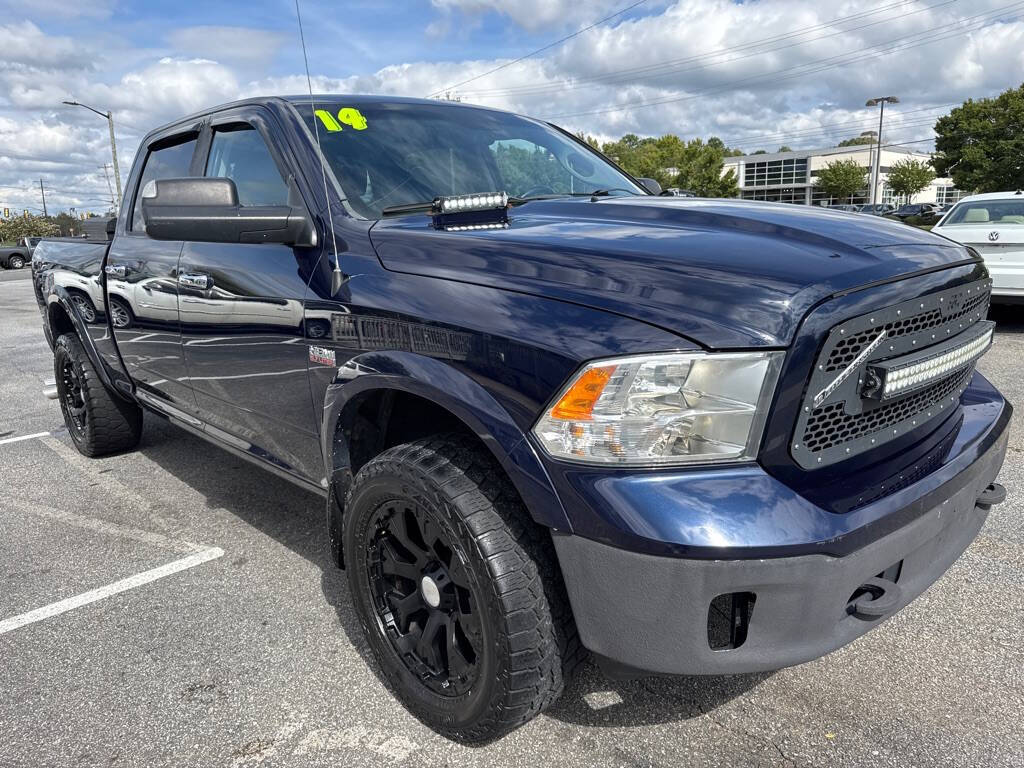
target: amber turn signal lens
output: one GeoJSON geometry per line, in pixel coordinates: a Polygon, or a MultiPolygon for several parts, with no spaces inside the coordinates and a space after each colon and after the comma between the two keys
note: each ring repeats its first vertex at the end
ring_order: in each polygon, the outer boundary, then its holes
{"type": "Polygon", "coordinates": [[[582,374],[551,410],[550,417],[563,420],[575,421],[592,419],[592,413],[595,406],[616,367],[616,366],[590,368],[582,374]]]}

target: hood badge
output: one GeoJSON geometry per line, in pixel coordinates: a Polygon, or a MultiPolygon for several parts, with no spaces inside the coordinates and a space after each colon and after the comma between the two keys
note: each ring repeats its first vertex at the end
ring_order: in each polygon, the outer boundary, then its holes
{"type": "Polygon", "coordinates": [[[816,409],[843,384],[867,359],[880,345],[886,337],[886,331],[882,330],[878,336],[863,350],[856,357],[840,374],[814,397],[813,404],[816,409]]]}

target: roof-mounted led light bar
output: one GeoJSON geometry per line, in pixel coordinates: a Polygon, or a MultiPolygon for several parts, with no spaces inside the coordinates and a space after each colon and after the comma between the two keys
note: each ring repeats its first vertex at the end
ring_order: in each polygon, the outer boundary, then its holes
{"type": "Polygon", "coordinates": [[[934,353],[905,362],[887,361],[870,367],[873,395],[883,400],[894,398],[925,387],[974,362],[984,354],[992,343],[995,323],[984,321],[977,324],[969,331],[965,332],[967,339],[955,339],[934,353]]]}

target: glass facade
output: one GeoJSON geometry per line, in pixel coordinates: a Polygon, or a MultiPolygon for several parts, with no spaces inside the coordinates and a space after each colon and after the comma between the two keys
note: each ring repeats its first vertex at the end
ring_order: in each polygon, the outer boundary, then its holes
{"type": "Polygon", "coordinates": [[[741,190],[741,199],[803,204],[806,202],[806,187],[793,188],[792,186],[786,188],[741,190]]]}
{"type": "Polygon", "coordinates": [[[794,159],[754,162],[745,162],[743,183],[743,187],[761,187],[806,184],[808,177],[808,158],[794,158],[794,159]]]}
{"type": "Polygon", "coordinates": [[[956,202],[969,195],[969,193],[958,189],[955,186],[949,185],[937,187],[936,203],[940,205],[951,204],[956,202]]]}

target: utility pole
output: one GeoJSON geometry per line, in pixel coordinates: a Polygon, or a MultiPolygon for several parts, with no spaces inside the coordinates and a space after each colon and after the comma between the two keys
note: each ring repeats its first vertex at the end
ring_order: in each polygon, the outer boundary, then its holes
{"type": "Polygon", "coordinates": [[[44,218],[47,218],[48,216],[45,197],[45,191],[42,178],[39,181],[42,200],[43,212],[44,218]]]}
{"type": "Polygon", "coordinates": [[[72,106],[80,106],[89,110],[102,117],[106,118],[108,122],[109,134],[112,156],[112,162],[117,194],[117,208],[120,208],[122,196],[122,190],[117,156],[115,136],[113,119],[111,111],[102,112],[94,108],[76,101],[63,101],[62,103],[72,106]]]}
{"type": "Polygon", "coordinates": [[[869,99],[865,104],[866,107],[880,106],[879,126],[877,140],[877,149],[875,155],[871,177],[871,190],[870,201],[873,207],[876,203],[876,195],[879,182],[880,172],[880,161],[882,146],[882,132],[884,113],[884,107],[886,103],[897,104],[900,100],[895,96],[886,96],[869,99]]]}
{"type": "Polygon", "coordinates": [[[102,167],[106,180],[108,188],[108,192],[111,198],[111,203],[112,209],[115,204],[113,191],[111,187],[110,179],[108,171],[108,164],[104,163],[102,167]]]}

